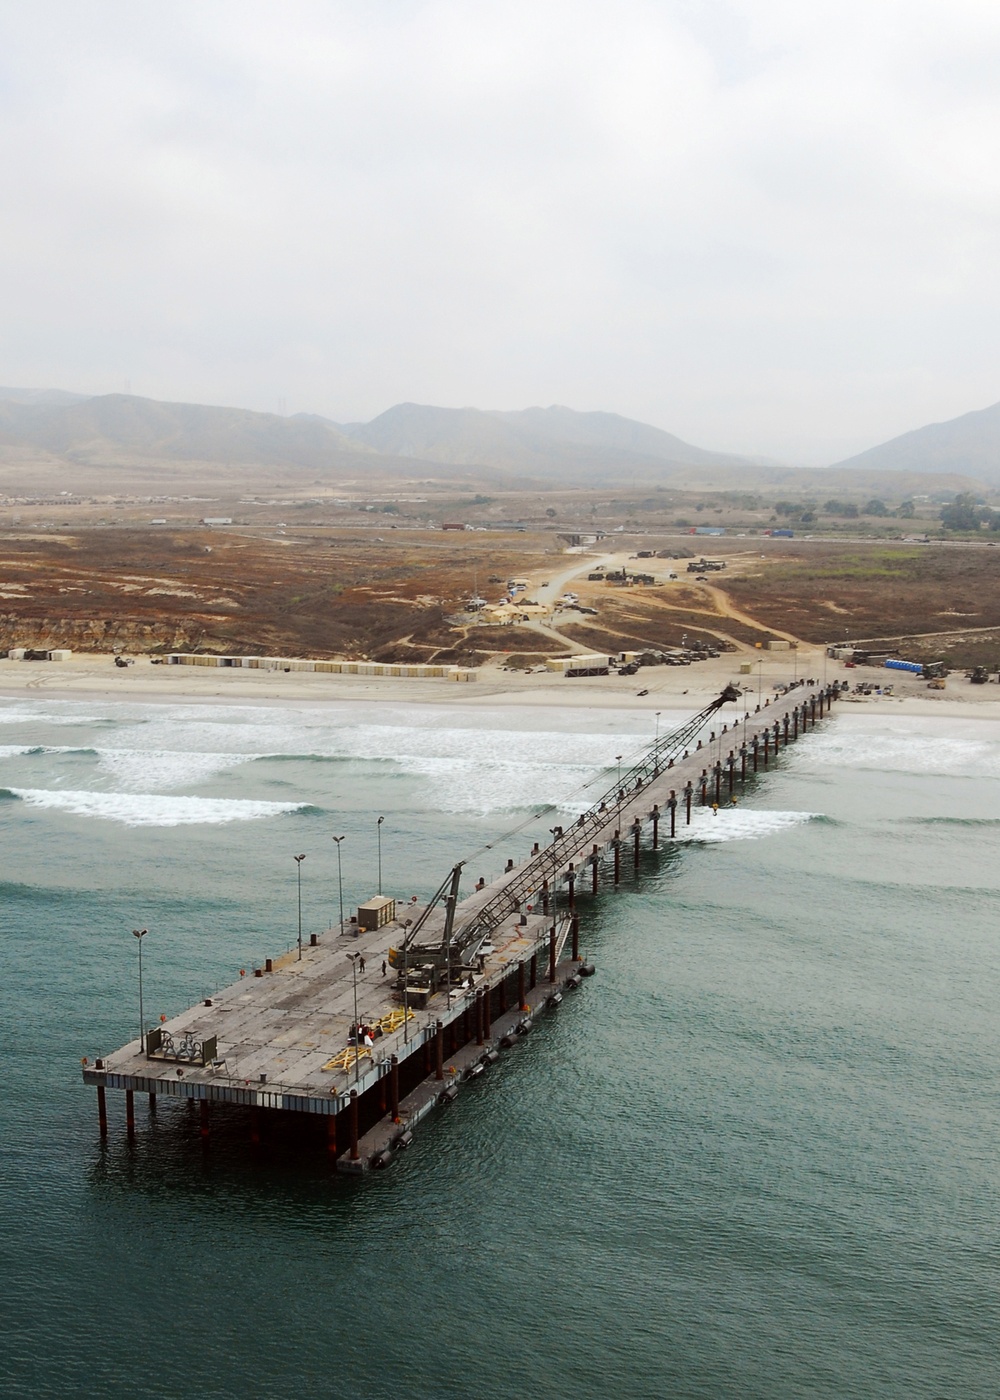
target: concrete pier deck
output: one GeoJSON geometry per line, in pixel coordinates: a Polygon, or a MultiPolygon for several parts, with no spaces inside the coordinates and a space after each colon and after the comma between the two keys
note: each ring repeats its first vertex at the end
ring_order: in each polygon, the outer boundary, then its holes
{"type": "MultiPolygon", "coordinates": [[[[84,1081],[98,1088],[101,1129],[107,1135],[105,1089],[125,1091],[129,1131],[134,1127],[134,1093],[201,1101],[203,1135],[207,1135],[210,1102],[326,1117],[331,1153],[346,1165],[366,1164],[436,1102],[447,1083],[461,1077],[530,1008],[539,1009],[579,966],[577,897],[605,881],[618,882],[624,862],[638,867],[644,833],[659,847],[682,835],[694,806],[718,804],[720,816],[753,774],[763,772],[782,749],[826,715],[837,690],[804,683],[785,694],[748,708],[747,697],[716,711],[704,725],[710,732],[677,754],[668,754],[669,735],[621,775],[621,784],[566,829],[557,828],[552,843],[519,861],[512,855],[502,876],[477,888],[456,907],[455,928],[477,918],[489,918],[490,936],[462,988],[443,988],[406,1016],[389,962],[389,948],[401,946],[408,927],[399,920],[371,932],[329,930],[310,944],[242,974],[236,982],[148,1032],[145,1047],[138,1039],[83,1066],[84,1081]],[[356,1051],[348,1037],[356,1019],[381,1029],[371,1048],[356,1051]],[[347,954],[361,954],[365,966],[353,965],[347,954]],[[572,937],[572,957],[563,954],[572,937]]],[[[435,909],[424,924],[421,939],[440,935],[444,914],[435,909]]]]}

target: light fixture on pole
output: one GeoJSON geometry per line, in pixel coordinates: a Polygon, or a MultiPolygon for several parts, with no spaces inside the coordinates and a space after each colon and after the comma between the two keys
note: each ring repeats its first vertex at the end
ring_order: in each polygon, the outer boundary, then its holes
{"type": "Polygon", "coordinates": [[[298,914],[298,960],[302,959],[302,915],[301,892],[301,864],[305,857],[305,853],[293,856],[297,867],[298,914]]]}
{"type": "Polygon", "coordinates": [[[618,823],[620,828],[620,817],[622,793],[621,788],[621,764],[622,754],[616,755],[617,769],[617,803],[618,823]]]}
{"type": "Polygon", "coordinates": [[[655,712],[656,726],[656,734],[655,741],[658,745],[658,734],[661,711],[655,712]]]}
{"type": "Polygon", "coordinates": [[[384,816],[380,816],[377,820],[378,865],[378,893],[381,897],[382,891],[382,870],[381,847],[381,827],[385,819],[384,816]]]}
{"type": "Polygon", "coordinates": [[[358,1014],[357,985],[357,961],[360,957],[361,953],[348,953],[348,957],[351,962],[353,976],[354,1010],[355,1083],[357,1084],[359,1080],[360,1030],[358,1014]]]}
{"type": "Polygon", "coordinates": [[[148,931],[145,927],[140,930],[132,929],[133,935],[138,941],[138,977],[139,999],[140,1031],[140,1053],[144,1052],[144,1020],[142,966],[142,940],[146,935],[148,931]]]}
{"type": "Polygon", "coordinates": [[[339,904],[340,930],[340,935],[343,936],[344,925],[343,888],[342,877],[341,844],[345,837],[343,836],[336,836],[331,838],[335,842],[337,850],[338,872],[339,904]]]}

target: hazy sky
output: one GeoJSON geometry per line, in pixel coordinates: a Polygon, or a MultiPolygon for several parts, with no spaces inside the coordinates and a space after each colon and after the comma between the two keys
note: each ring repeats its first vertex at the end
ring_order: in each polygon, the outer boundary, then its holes
{"type": "Polygon", "coordinates": [[[819,462],[1000,399],[1000,6],[990,0],[472,0],[30,0],[0,0],[0,382],[169,398],[367,419],[398,400],[505,408],[554,403],[616,411],[657,424],[701,445],[819,462]]]}

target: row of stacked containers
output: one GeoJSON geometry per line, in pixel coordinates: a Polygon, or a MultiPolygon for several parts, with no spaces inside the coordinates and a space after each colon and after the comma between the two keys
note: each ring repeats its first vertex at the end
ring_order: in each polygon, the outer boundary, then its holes
{"type": "Polygon", "coordinates": [[[273,657],[231,656],[207,653],[171,653],[165,658],[169,664],[248,669],[314,672],[379,676],[393,676],[403,678],[444,678],[461,682],[476,680],[476,671],[463,668],[422,663],[404,664],[357,661],[310,660],[273,657]]]}

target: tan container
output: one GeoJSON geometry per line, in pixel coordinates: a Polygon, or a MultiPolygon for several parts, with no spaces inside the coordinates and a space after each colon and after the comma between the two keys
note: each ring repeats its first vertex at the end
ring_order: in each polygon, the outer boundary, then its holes
{"type": "Polygon", "coordinates": [[[358,906],[357,914],[359,930],[373,930],[383,927],[395,920],[395,899],[387,896],[377,896],[358,906]]]}

